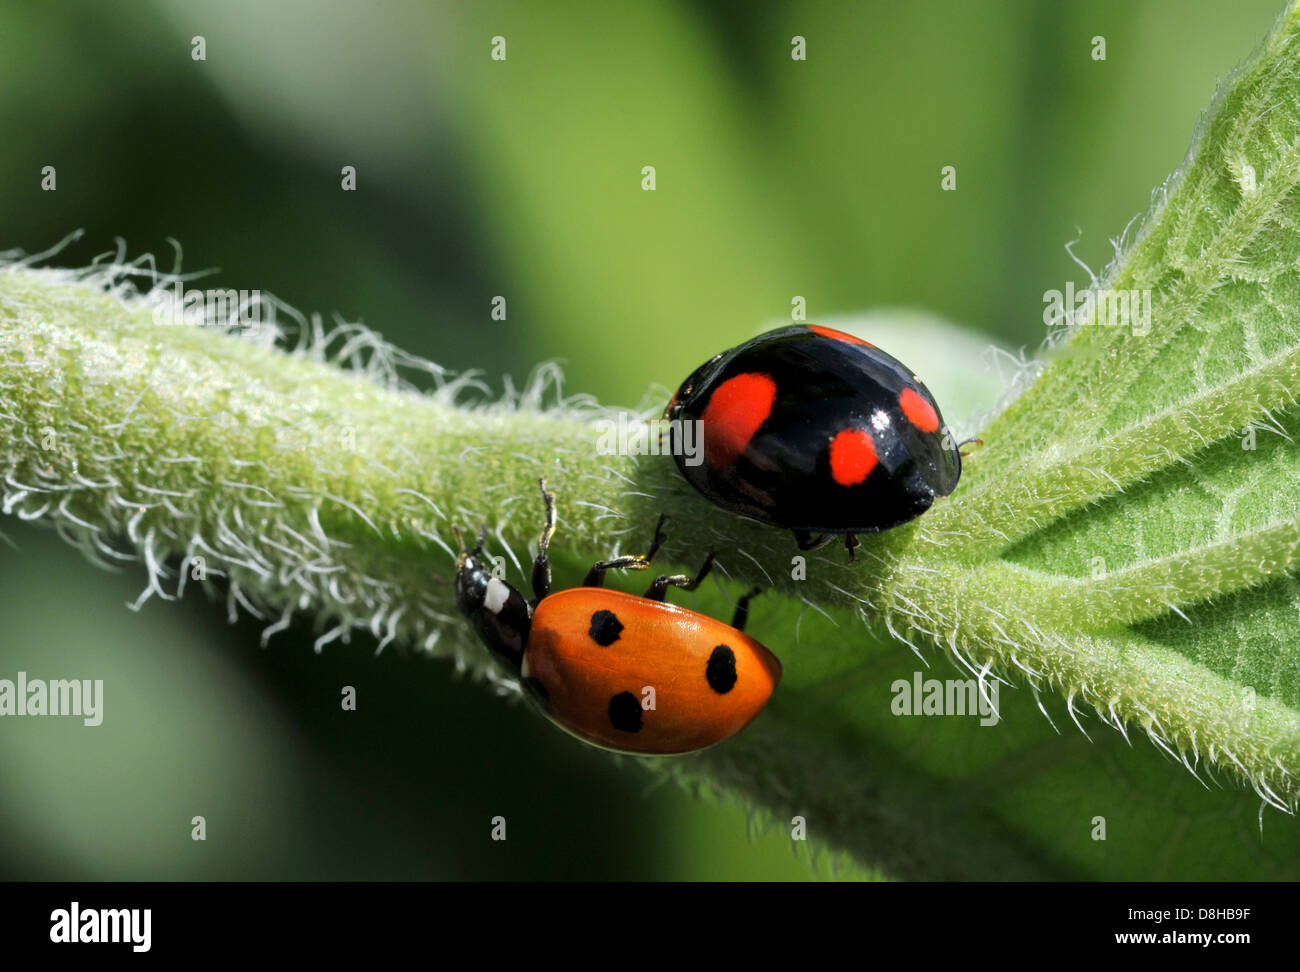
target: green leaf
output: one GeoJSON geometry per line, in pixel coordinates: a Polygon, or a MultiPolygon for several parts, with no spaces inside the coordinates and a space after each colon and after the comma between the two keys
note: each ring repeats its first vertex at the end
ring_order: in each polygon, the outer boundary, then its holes
{"type": "MultiPolygon", "coordinates": [[[[956,587],[1005,584],[1033,590],[1005,646],[989,640],[970,650],[1004,668],[1039,635],[1099,646],[1089,651],[1031,652],[1022,658],[1046,682],[1102,708],[1113,720],[1135,724],[1183,758],[1204,756],[1248,779],[1268,802],[1294,807],[1300,735],[1295,679],[1300,647],[1286,615],[1296,607],[1288,576],[1300,550],[1300,496],[1293,407],[1300,382],[1300,327],[1294,309],[1300,290],[1300,251],[1295,193],[1300,173],[1300,70],[1296,57],[1297,11],[1291,7],[1253,60],[1224,88],[1198,134],[1189,158],[1143,223],[1136,240],[1099,283],[1102,290],[1150,294],[1150,326],[1105,326],[1096,312],[1084,319],[1036,384],[985,433],[989,446],[973,465],[963,496],[921,527],[921,535],[959,550],[976,565],[956,587]]],[[[988,605],[1003,614],[1012,599],[993,597],[988,605]]]]}
{"type": "MultiPolygon", "coordinates": [[[[470,404],[472,383],[402,354],[357,327],[309,338],[295,354],[273,349],[266,333],[228,334],[217,328],[159,326],[118,267],[85,275],[12,267],[0,275],[0,418],[5,512],[51,521],[92,556],[139,555],[149,569],[148,593],[167,597],[176,584],[166,558],[180,555],[180,578],[225,576],[232,601],[264,613],[271,633],[301,610],[321,625],[321,648],[359,628],[489,671],[450,604],[451,528],[490,524],[493,544],[522,576],[538,524],[537,478],[544,474],[560,499],[559,582],[575,583],[590,560],[642,545],[657,514],[667,511],[676,528],[662,559],[687,570],[714,547],[731,582],[698,594],[692,604],[720,615],[743,583],[776,589],[753,608],[753,628],[786,662],[786,678],[764,715],[737,738],[696,757],[654,764],[692,785],[741,797],[781,827],[798,815],[815,841],[900,877],[1298,877],[1300,833],[1283,817],[1258,837],[1264,802],[1291,810],[1300,798],[1299,641],[1293,633],[1299,536],[1295,390],[1300,387],[1300,247],[1294,193],[1300,174],[1300,11],[1290,6],[1252,60],[1222,89],[1186,160],[1098,287],[1151,294],[1149,329],[1080,322],[1055,345],[1035,382],[986,429],[956,494],[913,524],[866,540],[855,565],[836,547],[811,556],[800,580],[790,538],[711,507],[684,483],[667,457],[600,456],[593,420],[610,414],[581,400],[544,407],[556,372],[549,368],[509,402],[470,404]],[[945,655],[999,703],[996,724],[895,714],[894,703],[916,678],[952,679],[945,655]],[[402,377],[416,373],[437,387],[418,395],[402,377]]],[[[963,351],[933,324],[934,373],[950,373],[963,351]]],[[[866,322],[875,341],[890,330],[879,318],[866,322]]]]}

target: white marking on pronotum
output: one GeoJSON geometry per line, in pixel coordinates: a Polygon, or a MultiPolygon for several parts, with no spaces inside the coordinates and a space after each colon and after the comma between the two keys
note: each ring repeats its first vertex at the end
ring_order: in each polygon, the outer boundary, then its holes
{"type": "Polygon", "coordinates": [[[510,587],[497,578],[492,578],[488,581],[485,598],[485,606],[494,615],[499,614],[506,604],[510,595],[510,587]]]}

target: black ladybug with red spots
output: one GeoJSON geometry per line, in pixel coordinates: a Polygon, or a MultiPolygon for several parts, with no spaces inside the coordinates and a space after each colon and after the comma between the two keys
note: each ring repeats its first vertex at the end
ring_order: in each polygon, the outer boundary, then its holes
{"type": "Polygon", "coordinates": [[[680,426],[671,426],[672,452],[685,478],[713,502],[744,516],[793,531],[800,550],[818,548],[834,535],[844,535],[851,558],[858,534],[879,532],[912,520],[955,489],[961,472],[961,455],[931,394],[909,368],[868,342],[840,331],[811,324],[776,329],[711,359],[689,376],[667,406],[666,419],[699,423],[703,460],[692,463],[680,440],[680,426]]]}

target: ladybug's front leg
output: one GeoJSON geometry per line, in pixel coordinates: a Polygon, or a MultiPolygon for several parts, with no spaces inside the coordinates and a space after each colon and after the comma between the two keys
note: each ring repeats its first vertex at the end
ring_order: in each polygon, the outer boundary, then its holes
{"type": "Polygon", "coordinates": [[[630,555],[595,563],[587,574],[582,586],[587,587],[603,587],[606,572],[611,569],[629,569],[638,570],[647,569],[667,538],[663,528],[668,516],[662,513],[657,522],[651,545],[647,553],[643,555],[630,555]]]}
{"type": "Polygon", "coordinates": [[[695,591],[714,566],[715,554],[711,552],[693,579],[686,575],[662,575],[654,581],[644,595],[647,598],[659,601],[665,601],[666,590],[670,586],[678,587],[687,591],[695,591]]]}
{"type": "Polygon", "coordinates": [[[545,521],[538,547],[538,553],[534,561],[531,579],[534,595],[537,602],[549,595],[551,584],[551,571],[547,553],[550,541],[556,529],[556,508],[554,495],[546,489],[545,477],[538,480],[545,507],[545,521]]]}

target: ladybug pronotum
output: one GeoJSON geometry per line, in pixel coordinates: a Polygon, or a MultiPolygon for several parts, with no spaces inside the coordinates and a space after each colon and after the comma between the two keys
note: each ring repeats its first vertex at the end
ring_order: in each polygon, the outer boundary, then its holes
{"type": "Polygon", "coordinates": [[[740,599],[731,625],[664,601],[669,586],[693,591],[713,567],[712,553],[693,579],[685,575],[660,575],[642,597],[602,587],[609,569],[647,569],[665,539],[661,517],[648,553],[596,562],[581,587],[552,592],[547,550],[555,528],[555,502],[541,482],[547,517],[532,570],[533,602],[484,566],[482,536],[474,550],[459,554],[455,584],[456,603],[493,655],[519,678],[525,693],[552,722],[590,744],[621,752],[652,755],[685,753],[711,746],[741,731],[763,709],[780,679],[782,664],[767,648],[743,632],[754,589],[740,599]]]}
{"type": "Polygon", "coordinates": [[[856,336],[812,324],[776,329],[712,358],[689,376],[668,404],[666,419],[699,423],[704,461],[692,464],[680,443],[680,424],[671,425],[672,452],[684,477],[710,500],[743,516],[793,531],[800,550],[811,550],[842,533],[852,558],[857,534],[879,532],[910,521],[955,489],[961,472],[961,456],[931,394],[912,371],[896,359],[856,336]]]}

